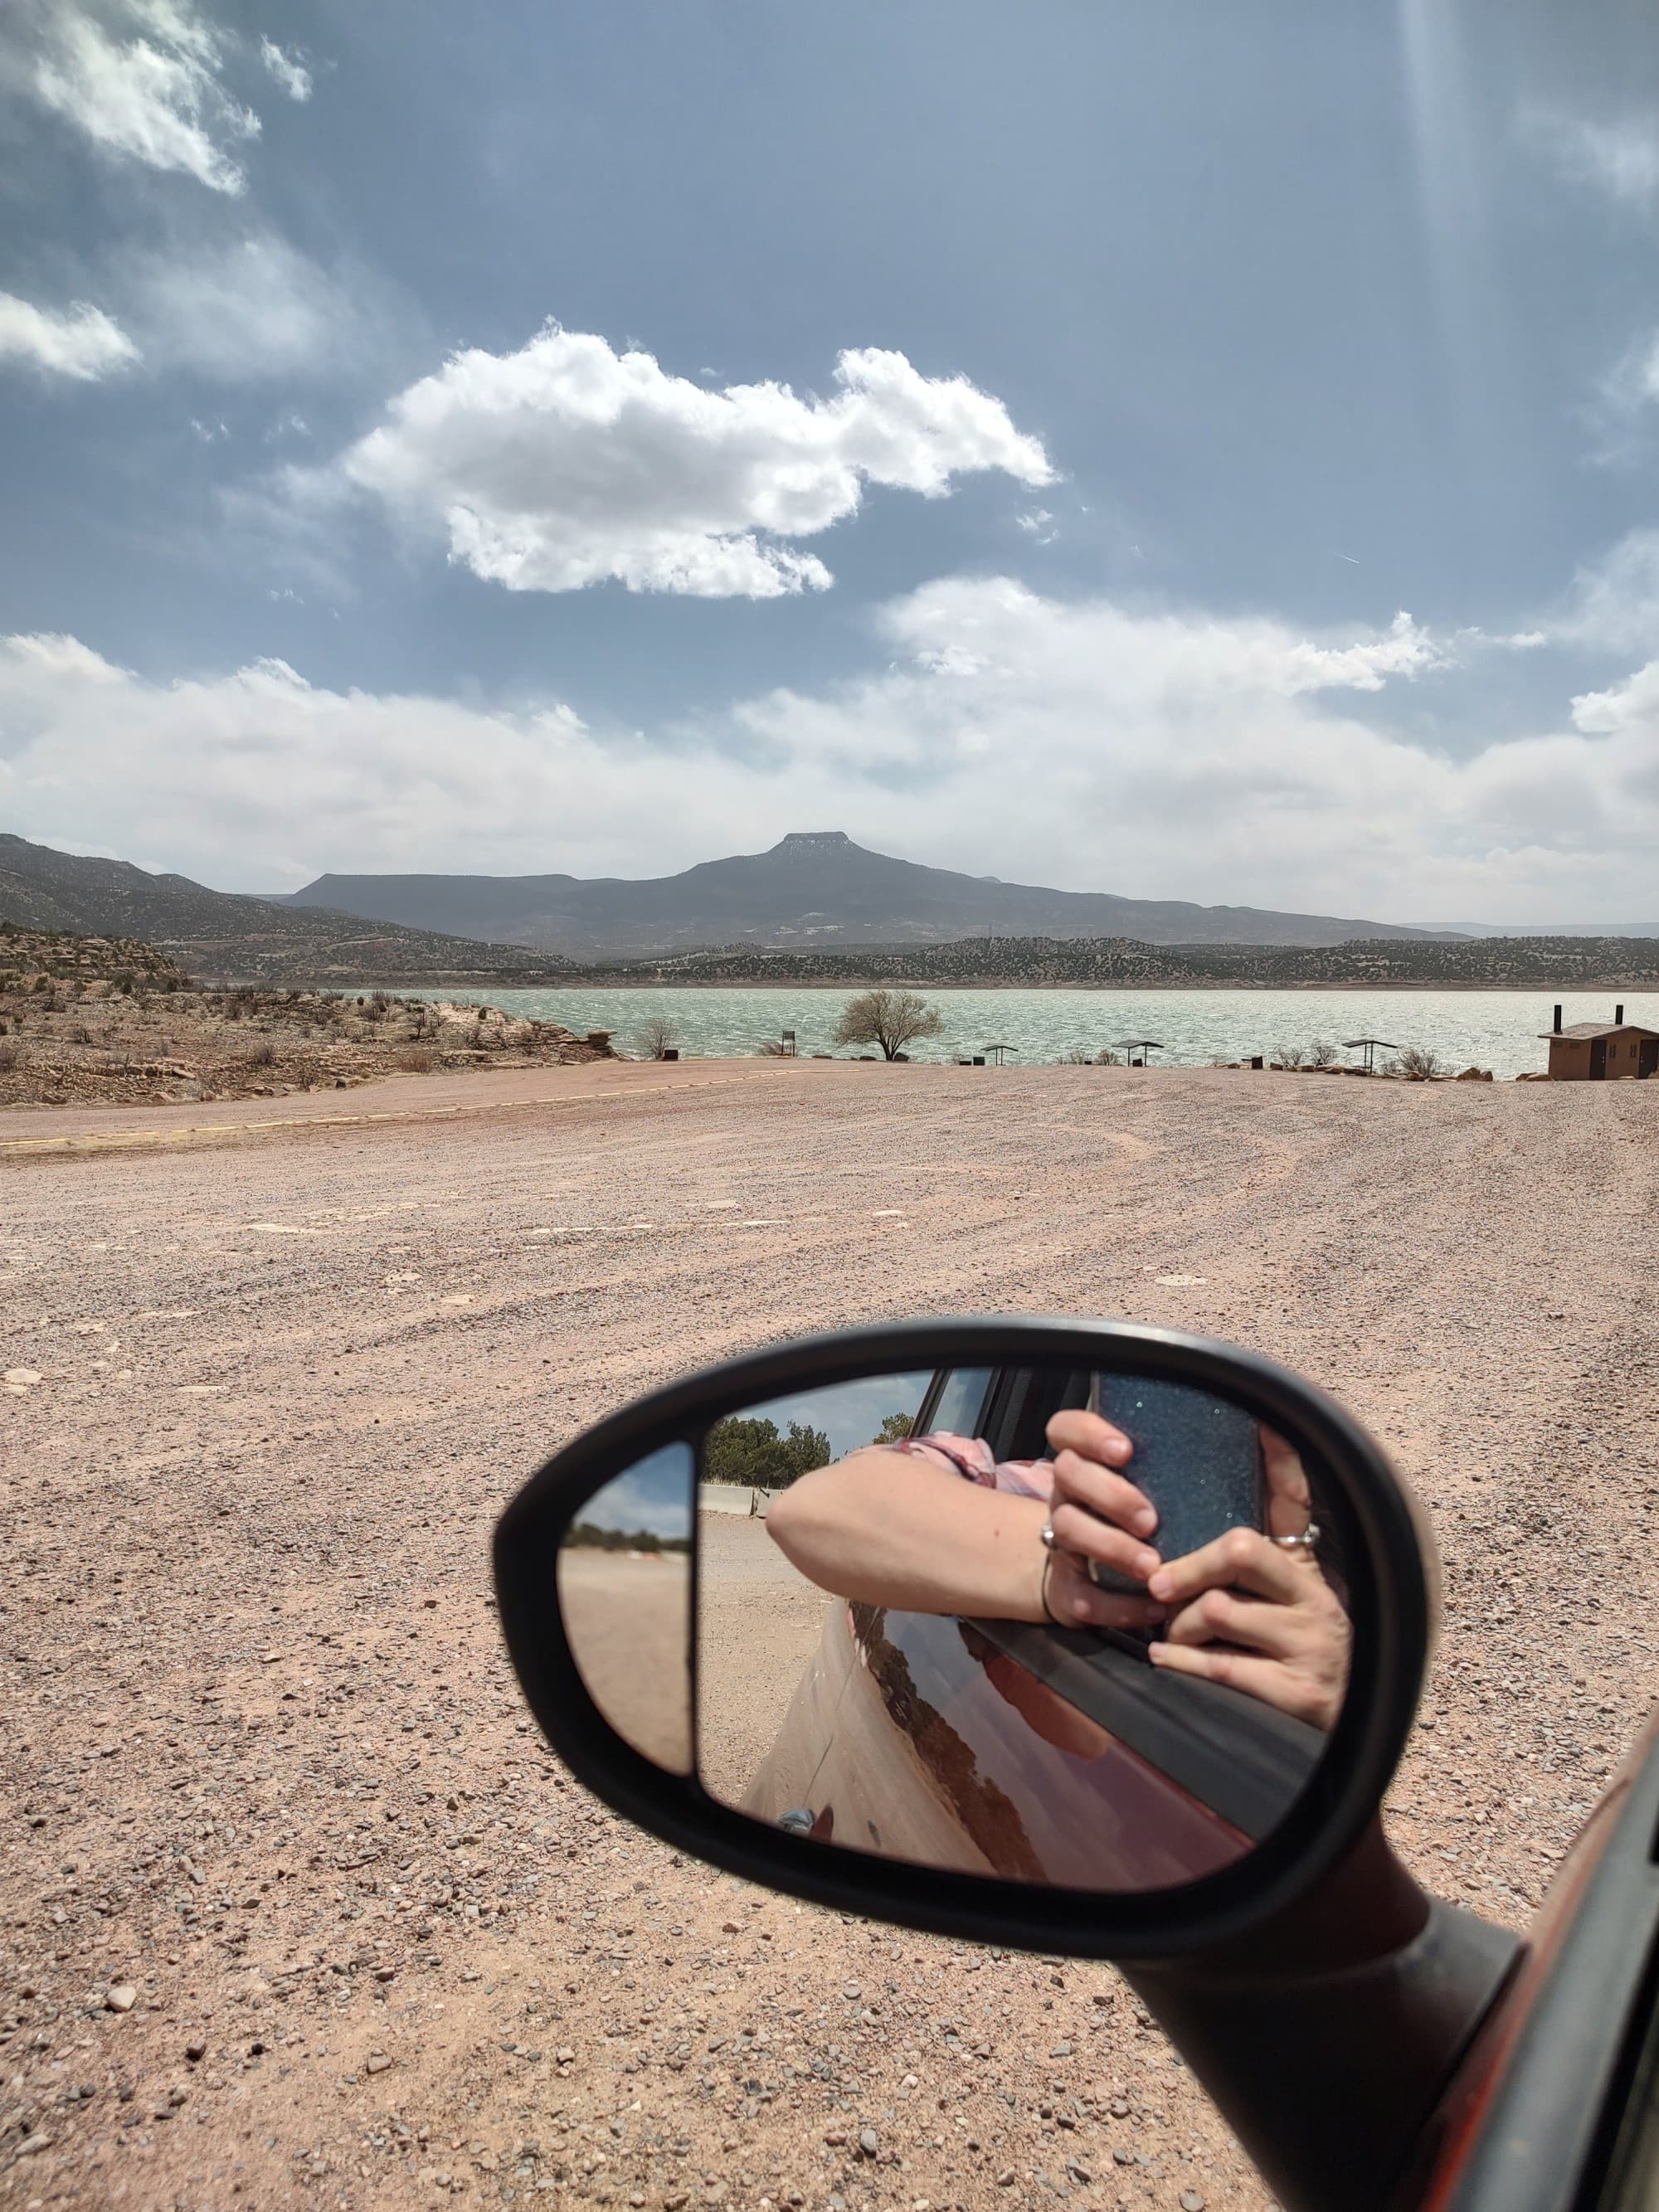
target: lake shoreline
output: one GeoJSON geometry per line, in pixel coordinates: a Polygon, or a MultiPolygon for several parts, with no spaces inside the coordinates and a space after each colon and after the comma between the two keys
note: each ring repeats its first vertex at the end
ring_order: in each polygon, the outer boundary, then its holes
{"type": "Polygon", "coordinates": [[[380,989],[416,990],[432,995],[447,988],[476,992],[496,988],[509,990],[701,993],[738,989],[844,994],[879,988],[915,990],[939,996],[993,992],[1018,995],[1069,993],[1105,996],[1131,994],[1212,995],[1217,993],[1247,994],[1381,993],[1396,996],[1460,994],[1547,997],[1553,992],[1577,994],[1598,991],[1649,992],[1656,988],[1655,979],[1620,979],[1561,983],[1516,983],[1390,981],[1263,981],[1243,979],[1182,981],[1030,982],[1006,980],[934,981],[927,978],[855,977],[832,981],[797,981],[762,976],[709,981],[612,976],[583,971],[577,979],[529,987],[502,983],[367,985],[346,983],[333,987],[348,994],[380,989]]]}

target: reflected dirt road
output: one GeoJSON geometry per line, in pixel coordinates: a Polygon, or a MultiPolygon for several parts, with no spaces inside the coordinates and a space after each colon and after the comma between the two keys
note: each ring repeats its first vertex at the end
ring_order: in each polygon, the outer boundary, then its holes
{"type": "Polygon", "coordinates": [[[724,1802],[738,1804],[775,1737],[803,1672],[819,1642],[826,1608],[833,1601],[797,1573],[767,1534],[763,1519],[706,1512],[699,1516],[701,1597],[699,1696],[699,1764],[704,1785],[724,1802]]]}
{"type": "Polygon", "coordinates": [[[584,1681],[605,1717],[641,1754],[676,1772],[689,1771],[691,1753],[688,1650],[690,1570],[684,1553],[630,1553],[585,1547],[565,1549],[558,1564],[559,1590],[571,1641],[584,1681]]]}

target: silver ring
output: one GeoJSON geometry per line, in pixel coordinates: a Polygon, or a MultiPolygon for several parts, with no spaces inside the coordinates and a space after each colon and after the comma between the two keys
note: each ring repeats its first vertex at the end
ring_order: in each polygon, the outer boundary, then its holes
{"type": "Polygon", "coordinates": [[[1317,1523],[1310,1521],[1305,1531],[1298,1534],[1273,1537],[1269,1540],[1279,1548],[1313,1550],[1318,1543],[1321,1532],[1317,1523]]]}
{"type": "Polygon", "coordinates": [[[1041,1533],[1042,1544],[1047,1550],[1052,1553],[1058,1548],[1057,1538],[1051,1521],[1046,1521],[1041,1533]]]}

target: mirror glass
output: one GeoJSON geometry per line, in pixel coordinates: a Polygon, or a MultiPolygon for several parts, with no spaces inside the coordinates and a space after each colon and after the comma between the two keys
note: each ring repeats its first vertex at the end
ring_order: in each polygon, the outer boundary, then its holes
{"type": "Polygon", "coordinates": [[[1117,1893],[1176,1887],[1233,1863],[1277,1826],[1317,1764],[1346,1693],[1351,1643],[1341,1565],[1317,1472],[1295,1445],[1229,1399],[1139,1376],[1030,1366],[884,1375],[758,1403],[715,1425],[704,1441],[697,1499],[697,1775],[717,1801],[806,1839],[964,1872],[1117,1893]]]}
{"type": "Polygon", "coordinates": [[[578,1516],[562,1545],[557,1565],[558,1597],[565,1626],[582,1680],[607,1722],[639,1753],[672,1772],[690,1773],[692,1766],[690,1650],[690,1565],[694,1525],[695,1458],[689,1445],[677,1442],[649,1455],[599,1491],[578,1516]]]}

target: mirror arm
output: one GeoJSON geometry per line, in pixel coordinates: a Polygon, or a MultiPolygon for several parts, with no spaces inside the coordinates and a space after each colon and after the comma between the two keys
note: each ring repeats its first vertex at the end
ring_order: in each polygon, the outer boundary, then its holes
{"type": "Polygon", "coordinates": [[[1123,1966],[1124,1977],[1212,2098],[1286,2212],[1380,2212],[1392,2203],[1451,2074],[1512,1972],[1523,1948],[1518,1938],[1463,1910],[1425,1895],[1395,1857],[1376,1820],[1348,1859],[1298,1904],[1240,1942],[1180,1960],[1123,1966]]]}

